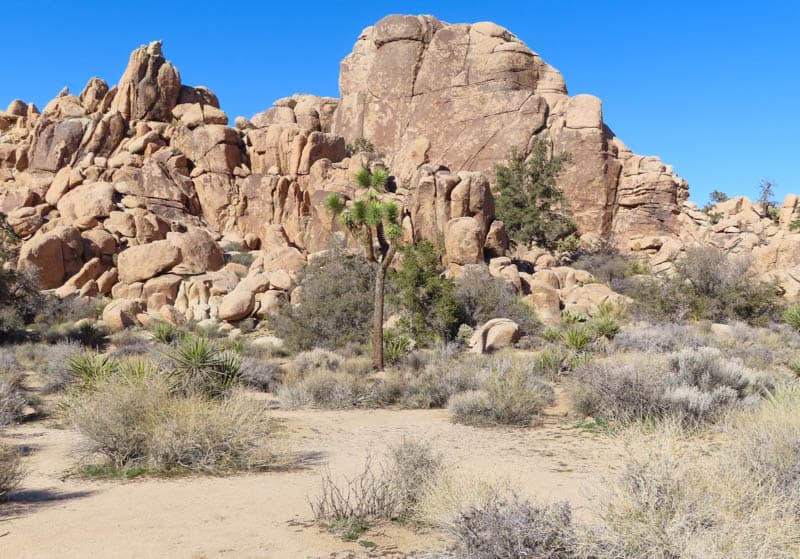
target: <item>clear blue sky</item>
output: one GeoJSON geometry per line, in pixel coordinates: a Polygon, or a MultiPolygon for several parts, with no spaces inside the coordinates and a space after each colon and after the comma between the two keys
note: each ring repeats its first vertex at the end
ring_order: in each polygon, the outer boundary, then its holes
{"type": "Polygon", "coordinates": [[[77,94],[92,75],[116,84],[133,49],[152,40],[163,39],[166,56],[180,69],[184,83],[206,85],[217,93],[228,116],[251,115],[270,106],[273,100],[297,92],[338,96],[338,62],[350,51],[361,29],[389,13],[429,13],[449,22],[494,21],[508,28],[564,74],[570,94],[591,93],[604,100],[605,121],[637,153],[659,155],[689,181],[693,200],[703,203],[712,189],[753,196],[762,177],[776,180],[779,201],[787,192],[800,192],[800,1],[597,1],[468,2],[464,0],[417,2],[226,2],[199,0],[192,2],[52,2],[5,0],[2,8],[0,106],[18,97],[42,106],[65,85],[77,94]]]}

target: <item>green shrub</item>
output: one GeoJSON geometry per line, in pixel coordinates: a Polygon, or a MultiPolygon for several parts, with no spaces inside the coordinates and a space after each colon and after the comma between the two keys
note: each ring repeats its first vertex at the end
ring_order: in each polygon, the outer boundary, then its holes
{"type": "Polygon", "coordinates": [[[356,256],[339,249],[333,249],[330,253],[313,259],[305,269],[299,281],[302,296],[298,305],[286,305],[270,322],[276,336],[284,340],[287,348],[293,352],[303,351],[318,347],[334,350],[352,343],[364,344],[369,340],[372,324],[374,271],[364,256],[356,256]]]}
{"type": "Polygon", "coordinates": [[[404,334],[390,329],[385,329],[383,341],[385,358],[388,363],[394,364],[400,361],[410,350],[412,346],[411,339],[404,334]]]}
{"type": "Polygon", "coordinates": [[[576,232],[576,225],[565,206],[562,192],[557,188],[556,181],[565,164],[570,161],[570,155],[566,153],[554,156],[551,152],[551,146],[543,138],[534,138],[529,157],[513,149],[508,156],[508,164],[495,166],[496,183],[495,212],[498,219],[503,221],[511,239],[523,247],[532,242],[552,249],[556,242],[569,236],[576,232]]]}
{"type": "Polygon", "coordinates": [[[614,317],[607,315],[603,315],[591,320],[590,325],[594,331],[594,332],[597,337],[604,337],[608,339],[612,339],[620,332],[621,328],[620,324],[614,317]]]}
{"type": "Polygon", "coordinates": [[[795,305],[788,306],[782,316],[784,322],[790,326],[795,330],[800,332],[800,305],[795,305]]]}
{"type": "Polygon", "coordinates": [[[168,373],[174,384],[176,390],[185,394],[192,394],[196,393],[217,397],[225,395],[238,380],[241,360],[234,352],[224,351],[216,344],[206,338],[190,336],[186,336],[172,349],[165,354],[168,373]]]}
{"type": "Polygon", "coordinates": [[[431,343],[452,341],[457,334],[459,325],[464,319],[464,310],[455,294],[455,283],[451,278],[445,277],[440,252],[431,241],[423,240],[416,244],[406,246],[403,250],[402,267],[390,277],[394,292],[390,297],[390,301],[399,308],[403,315],[401,323],[419,344],[428,347],[431,343]]]}
{"type": "Polygon", "coordinates": [[[775,285],[761,282],[752,270],[750,260],[744,256],[733,256],[713,247],[693,247],[686,250],[686,254],[675,262],[675,272],[671,277],[645,278],[631,283],[628,289],[622,292],[636,300],[634,310],[642,317],[664,321],[688,319],[722,322],[741,320],[753,325],[764,325],[778,317],[781,310],[779,291],[775,285]]]}

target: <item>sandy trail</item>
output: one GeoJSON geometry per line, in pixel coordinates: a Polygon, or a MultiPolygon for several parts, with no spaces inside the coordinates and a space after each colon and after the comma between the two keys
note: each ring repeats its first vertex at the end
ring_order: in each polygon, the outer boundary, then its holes
{"type": "MultiPolygon", "coordinates": [[[[196,477],[169,479],[142,478],[129,481],[90,481],[64,476],[76,462],[77,433],[40,421],[8,429],[2,437],[29,450],[26,464],[30,472],[12,502],[0,508],[0,558],[143,558],[318,558],[345,551],[364,552],[362,544],[342,540],[311,525],[307,496],[317,492],[320,472],[328,466],[334,474],[355,472],[369,453],[378,454],[405,435],[432,439],[450,465],[478,475],[509,480],[522,494],[545,500],[568,499],[580,510],[595,473],[621,454],[610,438],[576,430],[569,421],[550,417],[543,426],[526,429],[487,429],[450,424],[446,410],[371,410],[325,411],[273,411],[284,424],[283,434],[293,447],[311,457],[304,468],[292,471],[225,477],[196,477]]],[[[375,553],[384,554],[442,547],[444,541],[435,533],[420,534],[389,523],[370,531],[361,539],[376,543],[375,553]]]]}

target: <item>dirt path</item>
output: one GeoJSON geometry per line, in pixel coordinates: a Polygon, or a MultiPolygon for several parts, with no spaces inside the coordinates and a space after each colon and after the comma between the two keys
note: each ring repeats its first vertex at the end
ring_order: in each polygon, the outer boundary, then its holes
{"type": "MultiPolygon", "coordinates": [[[[217,478],[139,479],[128,481],[91,481],[63,477],[75,462],[76,434],[39,421],[8,429],[2,438],[30,449],[26,464],[30,472],[12,502],[0,508],[0,557],[26,558],[140,558],[307,558],[328,557],[334,552],[365,551],[359,542],[346,542],[311,525],[307,496],[317,491],[320,471],[327,466],[335,473],[355,473],[368,453],[379,454],[391,443],[406,435],[432,439],[445,455],[448,465],[475,474],[508,480],[523,494],[546,500],[568,499],[580,509],[585,500],[585,486],[594,480],[593,472],[620,455],[608,438],[581,432],[562,420],[549,419],[543,427],[527,429],[481,429],[451,424],[444,410],[359,410],[351,411],[277,411],[273,414],[284,421],[286,437],[297,450],[306,452],[311,459],[305,468],[293,471],[217,478]]],[[[421,534],[390,524],[370,531],[363,539],[375,543],[380,554],[442,547],[442,539],[434,533],[421,534]]]]}

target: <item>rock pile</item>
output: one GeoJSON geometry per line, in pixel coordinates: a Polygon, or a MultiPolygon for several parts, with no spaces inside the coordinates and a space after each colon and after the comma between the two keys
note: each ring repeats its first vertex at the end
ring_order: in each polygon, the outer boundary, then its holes
{"type": "Polygon", "coordinates": [[[525,153],[534,136],[547,138],[555,152],[569,152],[573,159],[559,181],[585,239],[603,238],[651,258],[656,269],[666,269],[688,243],[711,243],[735,252],[753,250],[761,267],[783,280],[791,294],[800,291],[796,235],[786,228],[797,207],[797,197],[787,200],[776,218],[759,214],[755,205],[740,198],[717,208],[722,217],[716,222],[687,202],[687,184],[656,158],[633,155],[603,122],[601,101],[589,95],[569,96],[562,76],[508,31],[491,23],[449,25],[429,16],[389,16],[364,31],[341,65],[341,100],[302,94],[277,100],[271,108],[248,119],[239,116],[231,127],[213,91],[183,84],[177,69],[164,58],[160,41],[135,49],[116,87],[92,77],[77,97],[64,90],[42,109],[15,99],[0,115],[0,209],[23,241],[18,266],[38,271],[41,289],[54,289],[59,296],[111,296],[103,320],[116,327],[152,321],[237,321],[249,317],[264,317],[300,295],[291,293],[309,255],[328,248],[331,237],[342,232],[322,202],[332,192],[352,200],[356,189],[352,176],[358,168],[390,167],[394,176],[384,197],[398,202],[405,241],[442,240],[451,274],[489,259],[490,272],[511,282],[547,320],[555,320],[564,308],[590,313],[601,303],[620,298],[581,272],[558,267],[552,255],[536,249],[511,261],[504,225],[495,218],[491,171],[514,146],[525,153]],[[233,248],[257,251],[252,263],[225,262],[233,248]],[[368,139],[382,155],[350,149],[359,137],[368,139]]]}

